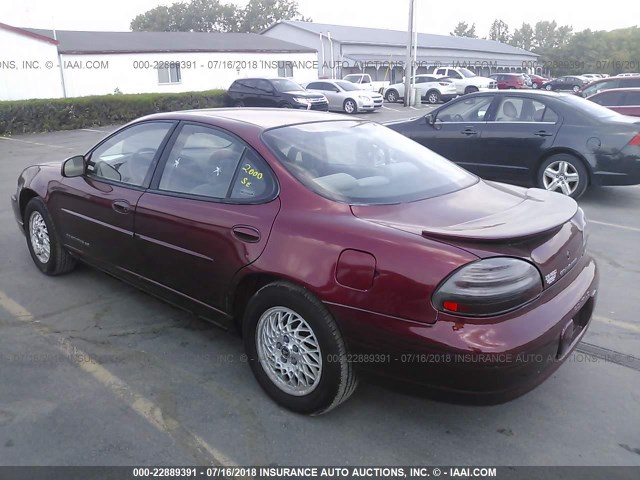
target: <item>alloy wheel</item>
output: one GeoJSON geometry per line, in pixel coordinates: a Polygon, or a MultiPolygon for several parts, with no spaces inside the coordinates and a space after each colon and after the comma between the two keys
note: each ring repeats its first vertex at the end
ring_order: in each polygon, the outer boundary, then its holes
{"type": "Polygon", "coordinates": [[[310,325],[297,312],[282,306],[276,306],[265,311],[258,321],[255,334],[255,342],[259,362],[270,380],[282,391],[293,396],[301,396],[308,395],[318,386],[322,372],[322,356],[318,340],[310,325]]]}
{"type": "Polygon", "coordinates": [[[570,195],[574,193],[580,182],[580,176],[576,168],[570,163],[566,161],[558,161],[550,164],[545,168],[543,176],[543,183],[546,190],[553,191],[560,191],[566,195],[570,195]]]}
{"type": "Polygon", "coordinates": [[[50,257],[50,242],[49,233],[44,218],[38,211],[34,211],[31,216],[29,222],[30,241],[34,252],[39,261],[44,264],[48,262],[50,257]]]}

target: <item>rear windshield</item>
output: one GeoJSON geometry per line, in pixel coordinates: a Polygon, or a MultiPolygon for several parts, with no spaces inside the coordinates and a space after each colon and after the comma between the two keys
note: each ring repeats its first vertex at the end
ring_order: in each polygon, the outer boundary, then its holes
{"type": "Polygon", "coordinates": [[[589,115],[601,118],[620,116],[620,114],[616,112],[579,96],[571,95],[563,95],[558,97],[563,101],[589,115]]]}
{"type": "Polygon", "coordinates": [[[353,204],[385,204],[409,202],[425,199],[459,190],[478,182],[477,178],[439,155],[391,129],[375,123],[349,120],[311,123],[289,126],[268,130],[263,135],[264,141],[291,173],[308,188],[332,200],[353,204]]]}

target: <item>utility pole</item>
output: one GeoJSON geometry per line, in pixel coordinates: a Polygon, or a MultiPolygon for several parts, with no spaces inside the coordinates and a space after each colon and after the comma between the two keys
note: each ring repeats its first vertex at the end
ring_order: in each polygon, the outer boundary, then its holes
{"type": "Polygon", "coordinates": [[[413,40],[414,18],[414,14],[415,0],[409,0],[409,11],[408,34],[407,50],[405,68],[405,83],[404,105],[409,107],[410,103],[410,99],[412,70],[412,46],[413,40]]]}

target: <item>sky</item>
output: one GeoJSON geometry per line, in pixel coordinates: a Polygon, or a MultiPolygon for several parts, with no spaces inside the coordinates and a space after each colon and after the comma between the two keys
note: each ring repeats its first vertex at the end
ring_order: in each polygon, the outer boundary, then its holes
{"type": "MultiPolygon", "coordinates": [[[[496,17],[508,23],[511,32],[525,21],[531,24],[541,20],[555,20],[560,25],[571,25],[575,32],[589,28],[593,30],[608,30],[632,26],[640,23],[640,0],[624,0],[615,8],[601,8],[596,13],[587,6],[576,8],[576,2],[556,2],[552,8],[543,7],[541,2],[510,2],[509,6],[500,7],[508,2],[489,2],[477,0],[457,0],[452,3],[430,0],[417,0],[417,26],[419,32],[448,35],[459,21],[476,24],[476,30],[479,36],[487,36],[491,24],[496,17]],[[618,8],[622,2],[625,7],[618,8]]],[[[175,0],[111,0],[107,2],[99,2],[88,0],[3,0],[0,22],[19,27],[52,28],[63,30],[128,31],[130,22],[135,16],[160,4],[169,5],[175,0]]],[[[409,0],[298,0],[301,13],[316,22],[403,30],[407,29],[409,0]]],[[[249,0],[233,0],[237,5],[245,5],[249,0]]]]}

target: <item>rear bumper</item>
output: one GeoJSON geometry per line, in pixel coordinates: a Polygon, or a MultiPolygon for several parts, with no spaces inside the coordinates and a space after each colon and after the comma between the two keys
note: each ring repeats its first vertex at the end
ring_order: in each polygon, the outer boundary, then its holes
{"type": "Polygon", "coordinates": [[[564,362],[587,330],[597,295],[598,273],[594,260],[585,254],[576,267],[532,304],[502,318],[473,320],[441,314],[433,325],[385,316],[334,305],[328,306],[337,319],[351,349],[351,358],[362,370],[429,387],[445,393],[451,398],[482,403],[499,403],[524,394],[544,381],[564,362]]]}
{"type": "Polygon", "coordinates": [[[640,184],[640,146],[626,146],[621,155],[596,157],[596,168],[592,176],[592,184],[599,186],[616,186],[635,185],[640,184]]]}

